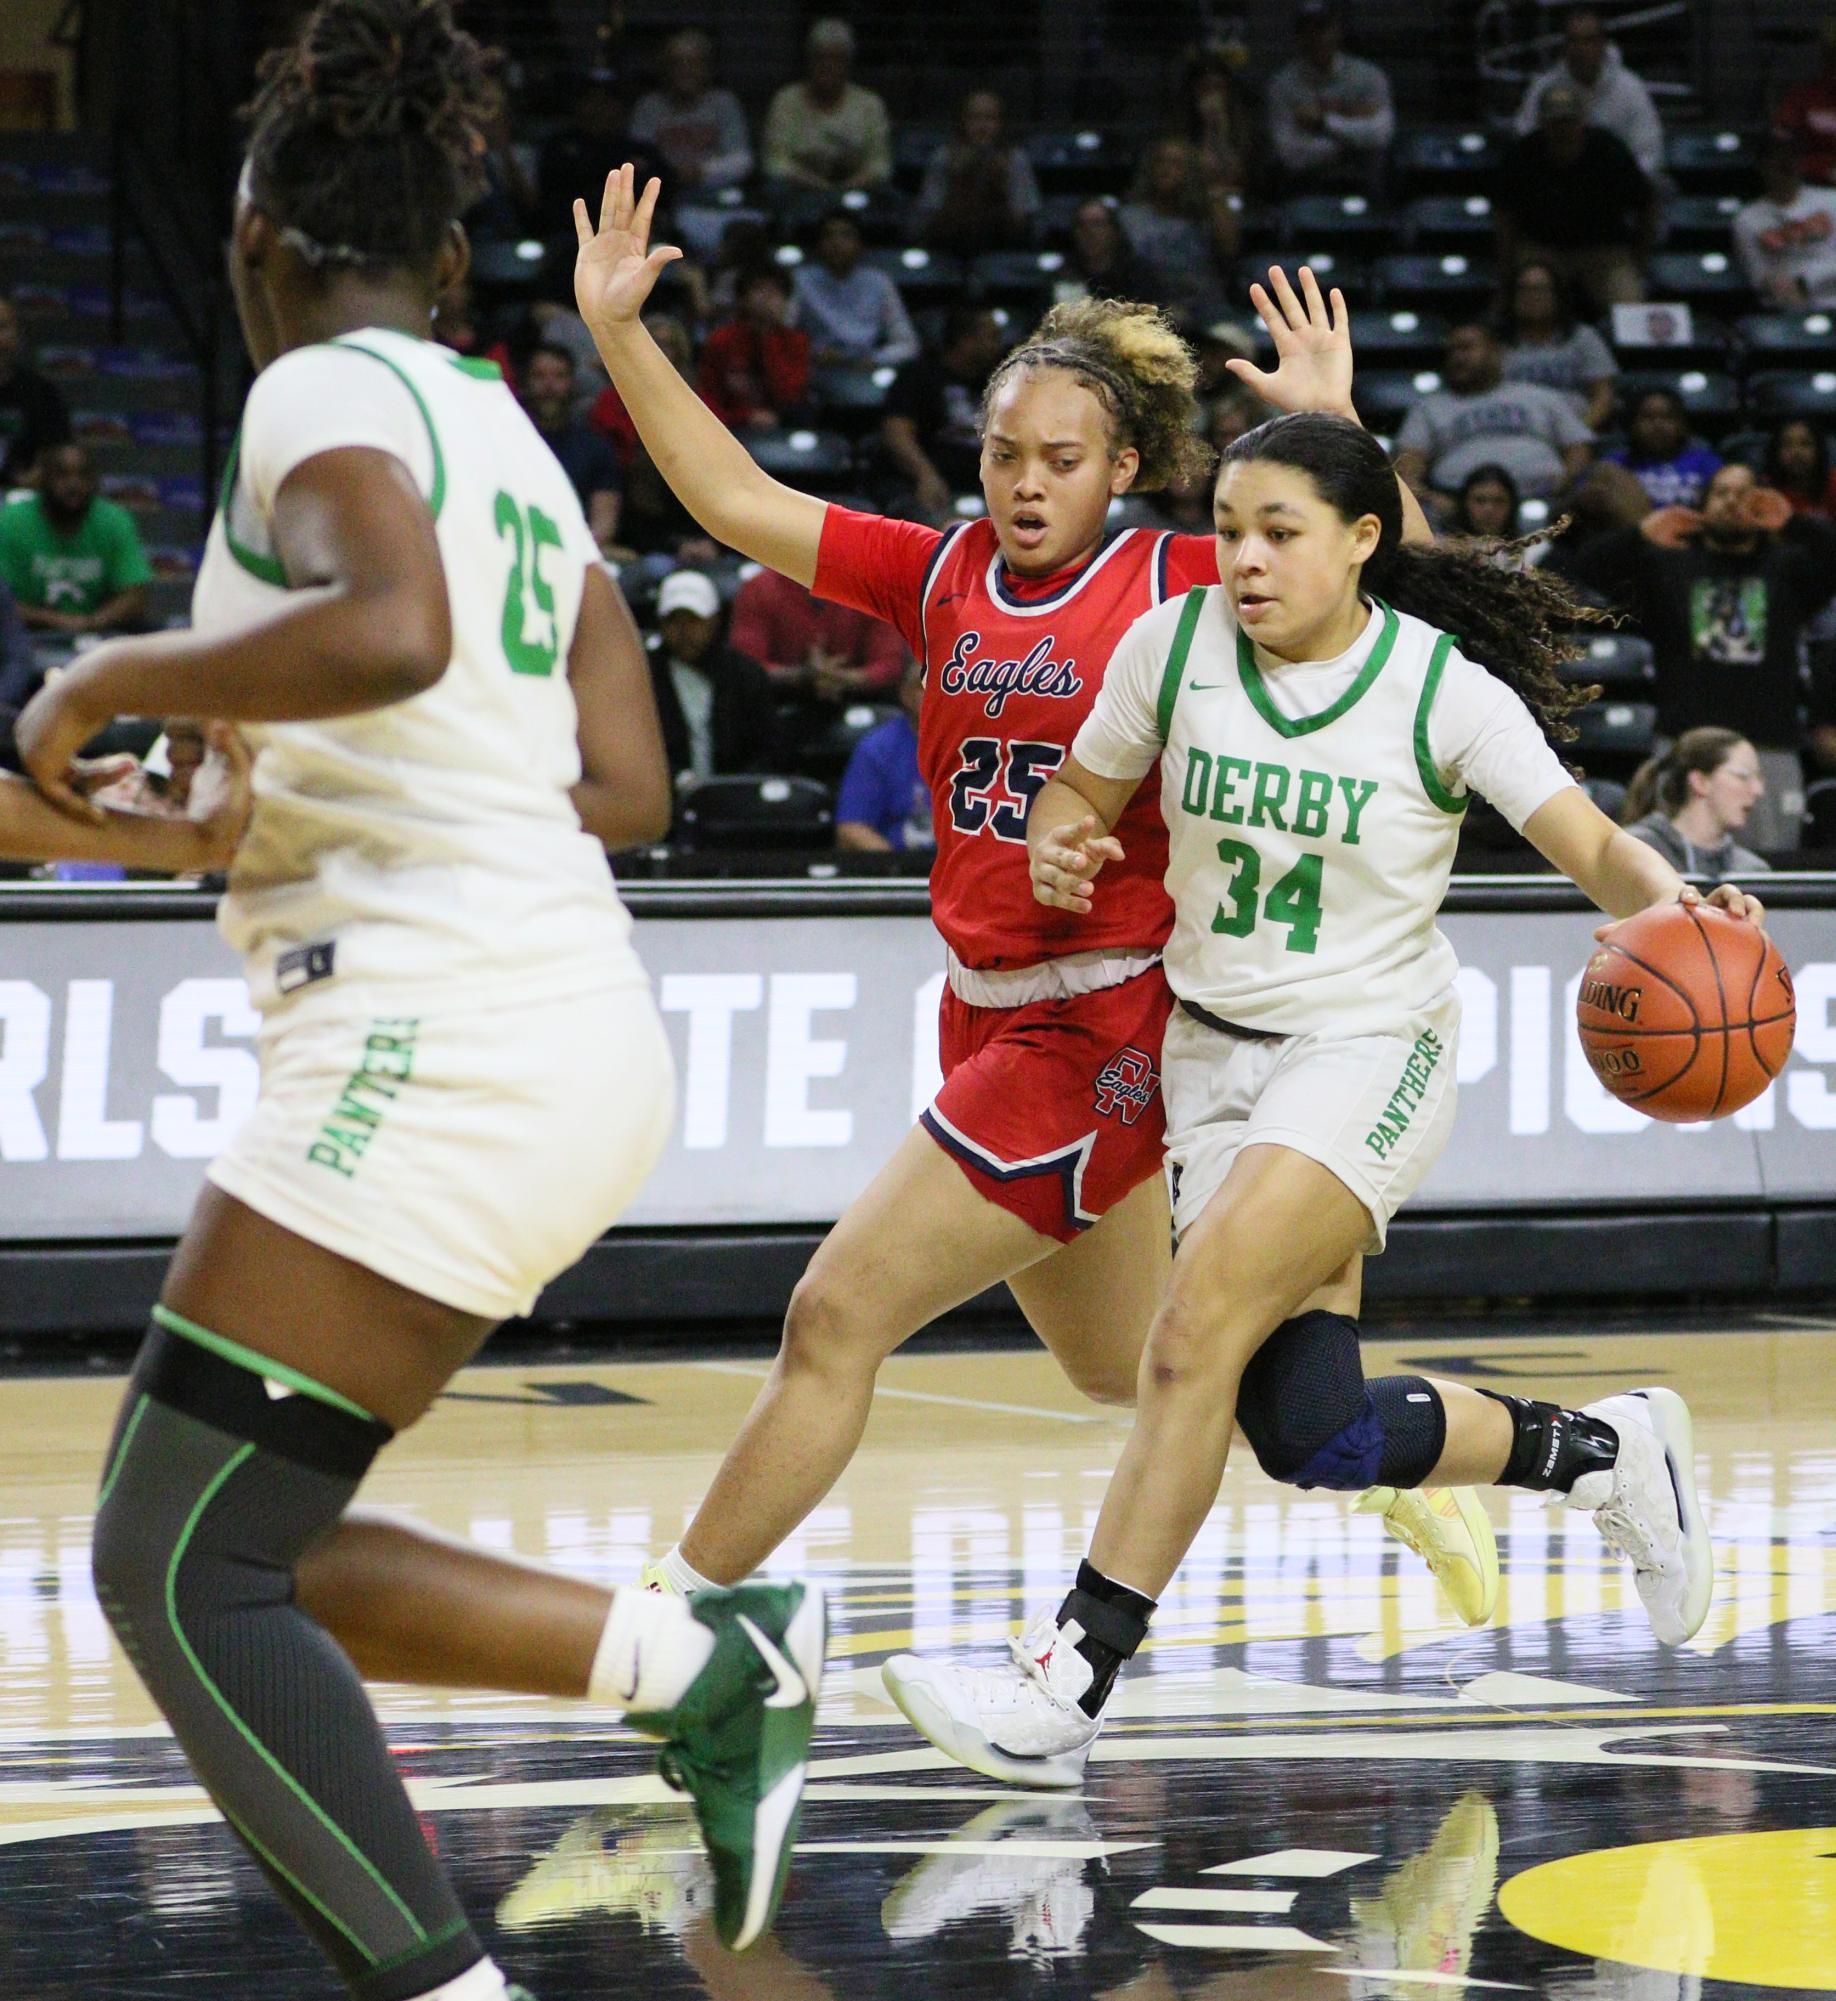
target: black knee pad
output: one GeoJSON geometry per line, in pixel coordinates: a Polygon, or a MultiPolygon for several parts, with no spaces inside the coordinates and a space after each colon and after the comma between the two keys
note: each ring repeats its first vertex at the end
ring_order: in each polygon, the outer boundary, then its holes
{"type": "Polygon", "coordinates": [[[397,2001],[453,1979],[483,1957],[402,1791],[355,1671],[331,1638],[292,1604],[297,1560],[342,1514],[391,1430],[322,1386],[167,1315],[141,1351],[105,1474],[96,1520],[92,1570],[104,1611],[206,1787],[282,1895],[364,2001],[397,2001]]]}
{"type": "Polygon", "coordinates": [[[1424,1485],[1442,1456],[1447,1431],[1444,1403],[1432,1382],[1418,1375],[1380,1377],[1369,1382],[1369,1393],[1384,1438],[1376,1484],[1402,1489],[1424,1485]]]}
{"type": "Polygon", "coordinates": [[[1356,1321],[1347,1316],[1316,1310],[1281,1323],[1252,1358],[1241,1379],[1235,1422],[1270,1477],[1293,1484],[1361,1487],[1374,1484],[1374,1478],[1353,1478],[1354,1470],[1381,1455],[1381,1439],[1365,1388],[1356,1321]]]}

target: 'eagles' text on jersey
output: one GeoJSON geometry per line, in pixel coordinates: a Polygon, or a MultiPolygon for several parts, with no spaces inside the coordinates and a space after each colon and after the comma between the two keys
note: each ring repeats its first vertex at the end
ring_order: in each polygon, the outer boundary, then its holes
{"type": "Polygon", "coordinates": [[[931,794],[937,852],[931,875],[933,920],[963,964],[979,969],[1013,968],[1085,951],[1156,951],[1167,939],[1173,915],[1164,884],[1168,836],[1153,786],[1139,790],[1115,828],[1127,861],[1104,872],[1105,896],[1088,919],[1042,905],[1033,898],[1025,844],[1031,802],[1060,764],[1098,693],[1112,649],[1135,619],[1194,584],[1216,582],[1213,538],[1130,529],[1117,534],[1084,567],[1041,580],[1015,578],[1001,559],[994,526],[986,517],[943,532],[830,507],[824,527],[816,591],[893,623],[926,666],[919,762],[931,794]]]}

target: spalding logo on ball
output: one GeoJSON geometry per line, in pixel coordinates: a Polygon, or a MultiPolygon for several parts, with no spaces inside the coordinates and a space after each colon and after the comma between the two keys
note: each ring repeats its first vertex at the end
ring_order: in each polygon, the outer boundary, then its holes
{"type": "Polygon", "coordinates": [[[1712,1119],[1737,1111],[1757,1098],[1784,1067],[1795,1033],[1795,1003],[1791,977],[1776,948],[1761,929],[1707,904],[1669,904],[1647,910],[1622,922],[1588,962],[1577,998],[1577,1029],[1590,1065],[1609,1094],[1654,1118],[1681,1123],[1712,1119]]]}

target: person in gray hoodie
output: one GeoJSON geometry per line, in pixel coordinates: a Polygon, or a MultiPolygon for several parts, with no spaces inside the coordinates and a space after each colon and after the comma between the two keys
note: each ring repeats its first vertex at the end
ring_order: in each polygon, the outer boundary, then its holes
{"type": "Polygon", "coordinates": [[[1768,862],[1735,840],[1765,789],[1757,751],[1747,739],[1727,728],[1704,726],[1685,731],[1665,752],[1646,761],[1632,778],[1620,819],[1632,835],[1659,851],[1682,875],[1718,881],[1771,868],[1768,862]]]}
{"type": "Polygon", "coordinates": [[[1552,86],[1563,82],[1582,95],[1586,123],[1610,130],[1624,143],[1647,178],[1658,181],[1664,169],[1664,133],[1650,88],[1627,67],[1617,46],[1608,39],[1601,15],[1584,7],[1569,14],[1564,27],[1562,60],[1530,82],[1514,125],[1520,137],[1537,130],[1542,96],[1552,86]]]}

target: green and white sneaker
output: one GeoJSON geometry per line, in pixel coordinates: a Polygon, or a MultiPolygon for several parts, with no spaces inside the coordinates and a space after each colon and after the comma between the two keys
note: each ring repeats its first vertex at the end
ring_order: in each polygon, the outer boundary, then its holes
{"type": "Polygon", "coordinates": [[[816,1585],[797,1583],[784,1586],[750,1585],[701,1593],[686,1601],[693,1616],[715,1635],[712,1655],[679,1703],[665,1713],[626,1716],[631,1727],[668,1740],[659,1765],[666,1782],[691,1799],[714,1870],[716,1929],[727,1948],[742,1952],[770,1927],[783,1893],[795,1837],[826,1646],[827,1626],[824,1593],[816,1585]]]}

